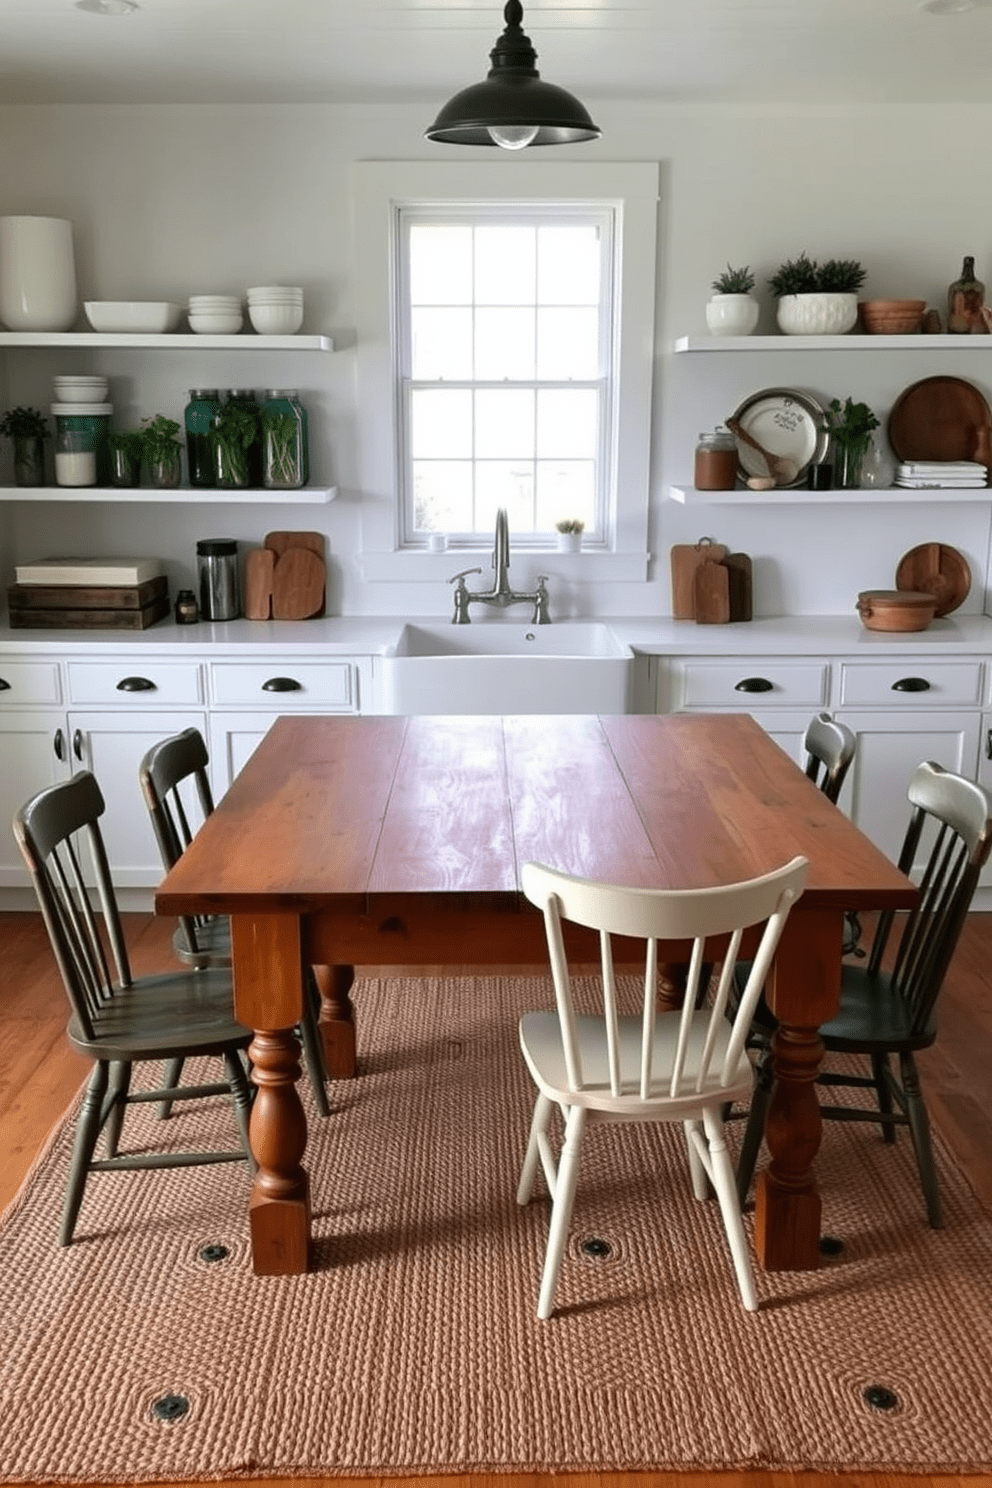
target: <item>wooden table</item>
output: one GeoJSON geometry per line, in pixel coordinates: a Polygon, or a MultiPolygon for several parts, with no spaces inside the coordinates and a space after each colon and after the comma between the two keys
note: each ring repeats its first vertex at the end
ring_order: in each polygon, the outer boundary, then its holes
{"type": "MultiPolygon", "coordinates": [[[[517,890],[520,865],[533,858],[579,875],[638,886],[707,886],[762,874],[801,853],[810,859],[808,882],[781,943],[767,995],[781,1024],[776,1040],[777,1086],[766,1129],[771,1161],[759,1178],[755,1236],[760,1260],[768,1269],[808,1269],[819,1264],[820,1203],[811,1169],[821,1134],[814,1082],[823,1050],[817,1029],[837,1008],[844,909],[909,908],[917,897],[913,885],[818,791],[748,715],[282,718],[278,720],[155,896],[158,913],[223,913],[231,916],[236,1014],[255,1034],[250,1050],[257,1088],[250,1137],[258,1168],[249,1209],[255,1271],[284,1275],[308,1269],[310,1242],[309,1181],[303,1169],[307,1123],[296,1088],[301,1066],[293,1027],[300,1019],[307,966],[320,967],[321,1028],[330,1069],[341,1076],[354,1072],[354,1026],[348,993],[355,965],[450,965],[539,964],[547,959],[542,919],[517,890]]],[[[572,952],[595,961],[599,948],[589,933],[570,926],[572,952]]],[[[686,959],[684,946],[659,948],[671,964],[686,959]]]]}

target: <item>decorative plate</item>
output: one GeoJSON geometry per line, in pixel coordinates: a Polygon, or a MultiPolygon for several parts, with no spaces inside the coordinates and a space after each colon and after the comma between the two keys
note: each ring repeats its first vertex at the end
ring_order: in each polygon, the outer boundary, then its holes
{"type": "Polygon", "coordinates": [[[977,461],[988,466],[992,460],[992,412],[981,391],[969,381],[951,376],[933,376],[911,385],[900,394],[889,415],[888,426],[889,444],[900,461],[977,461]]]}
{"type": "Polygon", "coordinates": [[[910,550],[900,559],[896,573],[897,590],[923,591],[932,594],[936,598],[935,616],[939,618],[957,609],[967,596],[971,586],[971,573],[967,560],[960,551],[949,545],[937,543],[924,543],[910,550]]]}
{"type": "MultiPolygon", "coordinates": [[[[773,455],[794,460],[798,468],[794,480],[782,483],[783,488],[798,488],[806,485],[808,467],[824,458],[828,442],[827,413],[816,399],[804,391],[788,388],[763,389],[745,399],[732,415],[756,441],[773,455]]],[[[744,478],[768,475],[768,470],[760,453],[738,439],[737,443],[739,464],[744,478]]]]}

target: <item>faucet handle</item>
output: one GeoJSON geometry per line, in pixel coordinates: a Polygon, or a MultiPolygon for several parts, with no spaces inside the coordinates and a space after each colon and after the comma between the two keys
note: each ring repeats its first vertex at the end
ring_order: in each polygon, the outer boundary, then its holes
{"type": "Polygon", "coordinates": [[[471,574],[482,574],[482,567],[472,567],[453,576],[448,579],[449,584],[463,582],[466,577],[471,574]]]}

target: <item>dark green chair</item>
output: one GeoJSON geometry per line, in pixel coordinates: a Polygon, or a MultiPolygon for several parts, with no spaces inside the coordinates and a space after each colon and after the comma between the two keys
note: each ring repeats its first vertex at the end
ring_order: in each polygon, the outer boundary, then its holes
{"type": "MultiPolygon", "coordinates": [[[[139,768],[139,780],[165,870],[177,863],[195,835],[191,821],[202,822],[215,808],[207,771],[209,759],[204,739],[197,729],[191,727],[156,744],[146,753],[139,768]]],[[[230,924],[226,916],[182,916],[172,942],[177,955],[186,964],[196,968],[231,967],[230,924]]],[[[316,1107],[320,1116],[330,1115],[325,1088],[326,1077],[315,1005],[316,990],[309,975],[306,984],[307,999],[303,1018],[297,1028],[316,1107]]],[[[181,1071],[174,1068],[166,1074],[166,1085],[178,1079],[181,1071]]],[[[164,1100],[161,1115],[167,1116],[170,1102],[164,1100]]]]}
{"type": "Polygon", "coordinates": [[[66,1034],[75,1050],[93,1060],[94,1068],[80,1110],[58,1238],[60,1246],[71,1244],[88,1174],[95,1172],[197,1165],[238,1160],[254,1166],[247,1140],[251,1095],[242,1057],[252,1033],[233,1020],[230,974],[219,970],[191,970],[133,978],[99,823],[105,804],[95,777],[87,770],[34,796],[14,817],[14,833],[27,864],[72,1011],[66,1034]],[[127,1105],[161,1100],[165,1090],[131,1090],[132,1065],[141,1061],[181,1061],[203,1055],[218,1056],[226,1073],[224,1081],[169,1089],[170,1101],[228,1095],[232,1100],[240,1144],[237,1150],[123,1154],[118,1151],[127,1105]],[[100,1131],[105,1131],[106,1158],[95,1157],[100,1131]]]}
{"type": "MultiPolygon", "coordinates": [[[[861,1074],[822,1070],[818,1078],[819,1085],[864,1088],[874,1092],[875,1107],[821,1105],[823,1119],[878,1123],[885,1141],[894,1142],[896,1125],[909,1126],[930,1225],[940,1229],[943,1219],[926,1109],[914,1055],[936,1042],[938,998],[983,868],[992,848],[992,803],[982,787],[933,763],[922,763],[914,772],[907,793],[913,810],[899,859],[899,868],[908,875],[917,863],[924,838],[932,838],[920,886],[920,904],[902,920],[892,912],[881,914],[866,966],[843,963],[839,1011],[820,1031],[826,1052],[864,1056],[871,1071],[861,1074]]],[[[752,1025],[762,1040],[757,1078],[738,1167],[738,1192],[742,1204],[749,1190],[774,1085],[772,1038],[776,1023],[766,1003],[759,1001],[752,1025]]]]}

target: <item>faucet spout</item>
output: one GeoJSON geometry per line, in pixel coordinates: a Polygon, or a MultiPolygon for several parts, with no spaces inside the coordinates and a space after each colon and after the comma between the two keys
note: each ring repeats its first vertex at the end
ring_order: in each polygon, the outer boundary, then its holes
{"type": "Polygon", "coordinates": [[[499,508],[496,517],[495,533],[492,566],[495,574],[494,587],[494,594],[501,596],[510,594],[508,571],[510,562],[508,516],[505,508],[499,508]]]}

